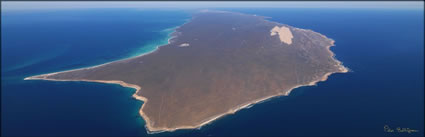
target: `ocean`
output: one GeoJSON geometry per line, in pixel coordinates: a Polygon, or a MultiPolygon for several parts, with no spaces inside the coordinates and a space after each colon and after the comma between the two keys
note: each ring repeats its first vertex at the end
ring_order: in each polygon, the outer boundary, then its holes
{"type": "MultiPolygon", "coordinates": [[[[424,136],[424,130],[424,38],[424,11],[407,9],[265,9],[225,8],[220,10],[233,11],[270,17],[266,19],[300,28],[313,30],[335,40],[335,46],[331,48],[339,60],[352,71],[348,73],[331,75],[328,80],[315,86],[297,88],[287,97],[277,97],[230,115],[221,118],[199,129],[160,133],[150,136],[190,136],[203,135],[210,136],[233,135],[286,135],[290,136],[335,135],[339,136],[344,135],[360,136],[364,135],[391,136],[424,136]],[[417,129],[416,133],[392,133],[384,132],[384,126],[417,129]]],[[[1,41],[1,129],[4,136],[46,135],[99,136],[147,136],[143,121],[138,112],[143,103],[131,97],[135,90],[117,85],[86,82],[24,81],[25,77],[40,74],[91,66],[139,55],[153,50],[159,45],[166,44],[172,29],[186,22],[193,10],[162,9],[154,10],[128,9],[81,9],[79,10],[2,12],[1,41]]]]}

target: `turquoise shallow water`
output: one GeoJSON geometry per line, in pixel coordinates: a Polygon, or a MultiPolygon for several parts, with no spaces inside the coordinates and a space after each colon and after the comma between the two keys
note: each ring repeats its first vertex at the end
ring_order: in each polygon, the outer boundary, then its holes
{"type": "MultiPolygon", "coordinates": [[[[334,135],[423,136],[424,79],[423,74],[424,67],[423,10],[385,9],[374,10],[368,9],[221,9],[271,17],[270,20],[306,29],[310,29],[323,34],[336,41],[336,46],[330,49],[336,53],[336,58],[353,71],[345,74],[334,74],[325,82],[321,82],[317,86],[297,88],[287,97],[280,97],[261,103],[232,115],[226,116],[198,130],[181,130],[176,132],[156,134],[153,136],[176,135],[209,135],[213,136],[230,135],[334,135]],[[383,131],[384,124],[393,127],[405,127],[413,129],[419,129],[419,133],[387,133],[383,131]]],[[[148,10],[120,9],[110,10],[98,9],[96,10],[85,10],[53,12],[10,13],[2,14],[2,135],[110,135],[145,136],[144,122],[137,113],[142,103],[130,97],[135,90],[118,86],[120,85],[78,82],[22,81],[27,76],[89,66],[138,55],[149,51],[166,42],[170,29],[184,23],[190,16],[190,12],[175,10],[152,11],[148,10]]]]}

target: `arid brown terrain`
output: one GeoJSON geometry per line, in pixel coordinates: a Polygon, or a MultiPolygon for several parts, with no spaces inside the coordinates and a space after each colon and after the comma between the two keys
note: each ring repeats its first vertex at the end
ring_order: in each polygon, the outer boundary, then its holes
{"type": "Polygon", "coordinates": [[[329,49],[334,41],[318,33],[266,20],[265,17],[228,12],[204,11],[194,14],[190,21],[176,29],[169,44],[160,47],[155,52],[145,55],[113,62],[93,67],[41,75],[25,78],[28,79],[37,79],[69,81],[88,81],[114,83],[138,89],[134,97],[145,101],[140,112],[147,123],[146,127],[150,132],[171,131],[178,129],[184,129],[197,128],[219,117],[236,111],[251,104],[279,95],[288,95],[293,88],[306,85],[313,85],[319,81],[324,81],[330,74],[347,72],[347,70],[340,62],[333,58],[333,54],[329,49]],[[293,37],[285,37],[279,36],[289,33],[286,29],[271,36],[271,30],[276,27],[288,28],[293,37]],[[280,38],[290,41],[285,43],[280,38]]]}

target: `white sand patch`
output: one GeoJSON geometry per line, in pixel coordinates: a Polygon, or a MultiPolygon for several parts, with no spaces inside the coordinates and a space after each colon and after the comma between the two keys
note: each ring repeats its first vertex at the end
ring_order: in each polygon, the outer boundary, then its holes
{"type": "Polygon", "coordinates": [[[184,44],[180,44],[179,47],[186,47],[190,45],[187,43],[182,43],[184,44]]]}
{"type": "Polygon", "coordinates": [[[271,36],[273,36],[277,34],[278,34],[281,41],[289,45],[293,42],[292,41],[293,36],[289,28],[288,28],[284,26],[280,27],[276,26],[271,30],[271,36]]]}

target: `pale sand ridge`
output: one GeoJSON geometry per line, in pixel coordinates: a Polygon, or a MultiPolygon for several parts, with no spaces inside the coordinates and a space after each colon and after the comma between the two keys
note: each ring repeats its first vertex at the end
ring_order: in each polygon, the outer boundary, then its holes
{"type": "Polygon", "coordinates": [[[271,36],[273,36],[277,34],[279,35],[280,40],[284,43],[288,44],[289,46],[292,42],[292,40],[293,36],[289,28],[288,28],[284,26],[280,27],[276,26],[271,30],[271,36]]]}

